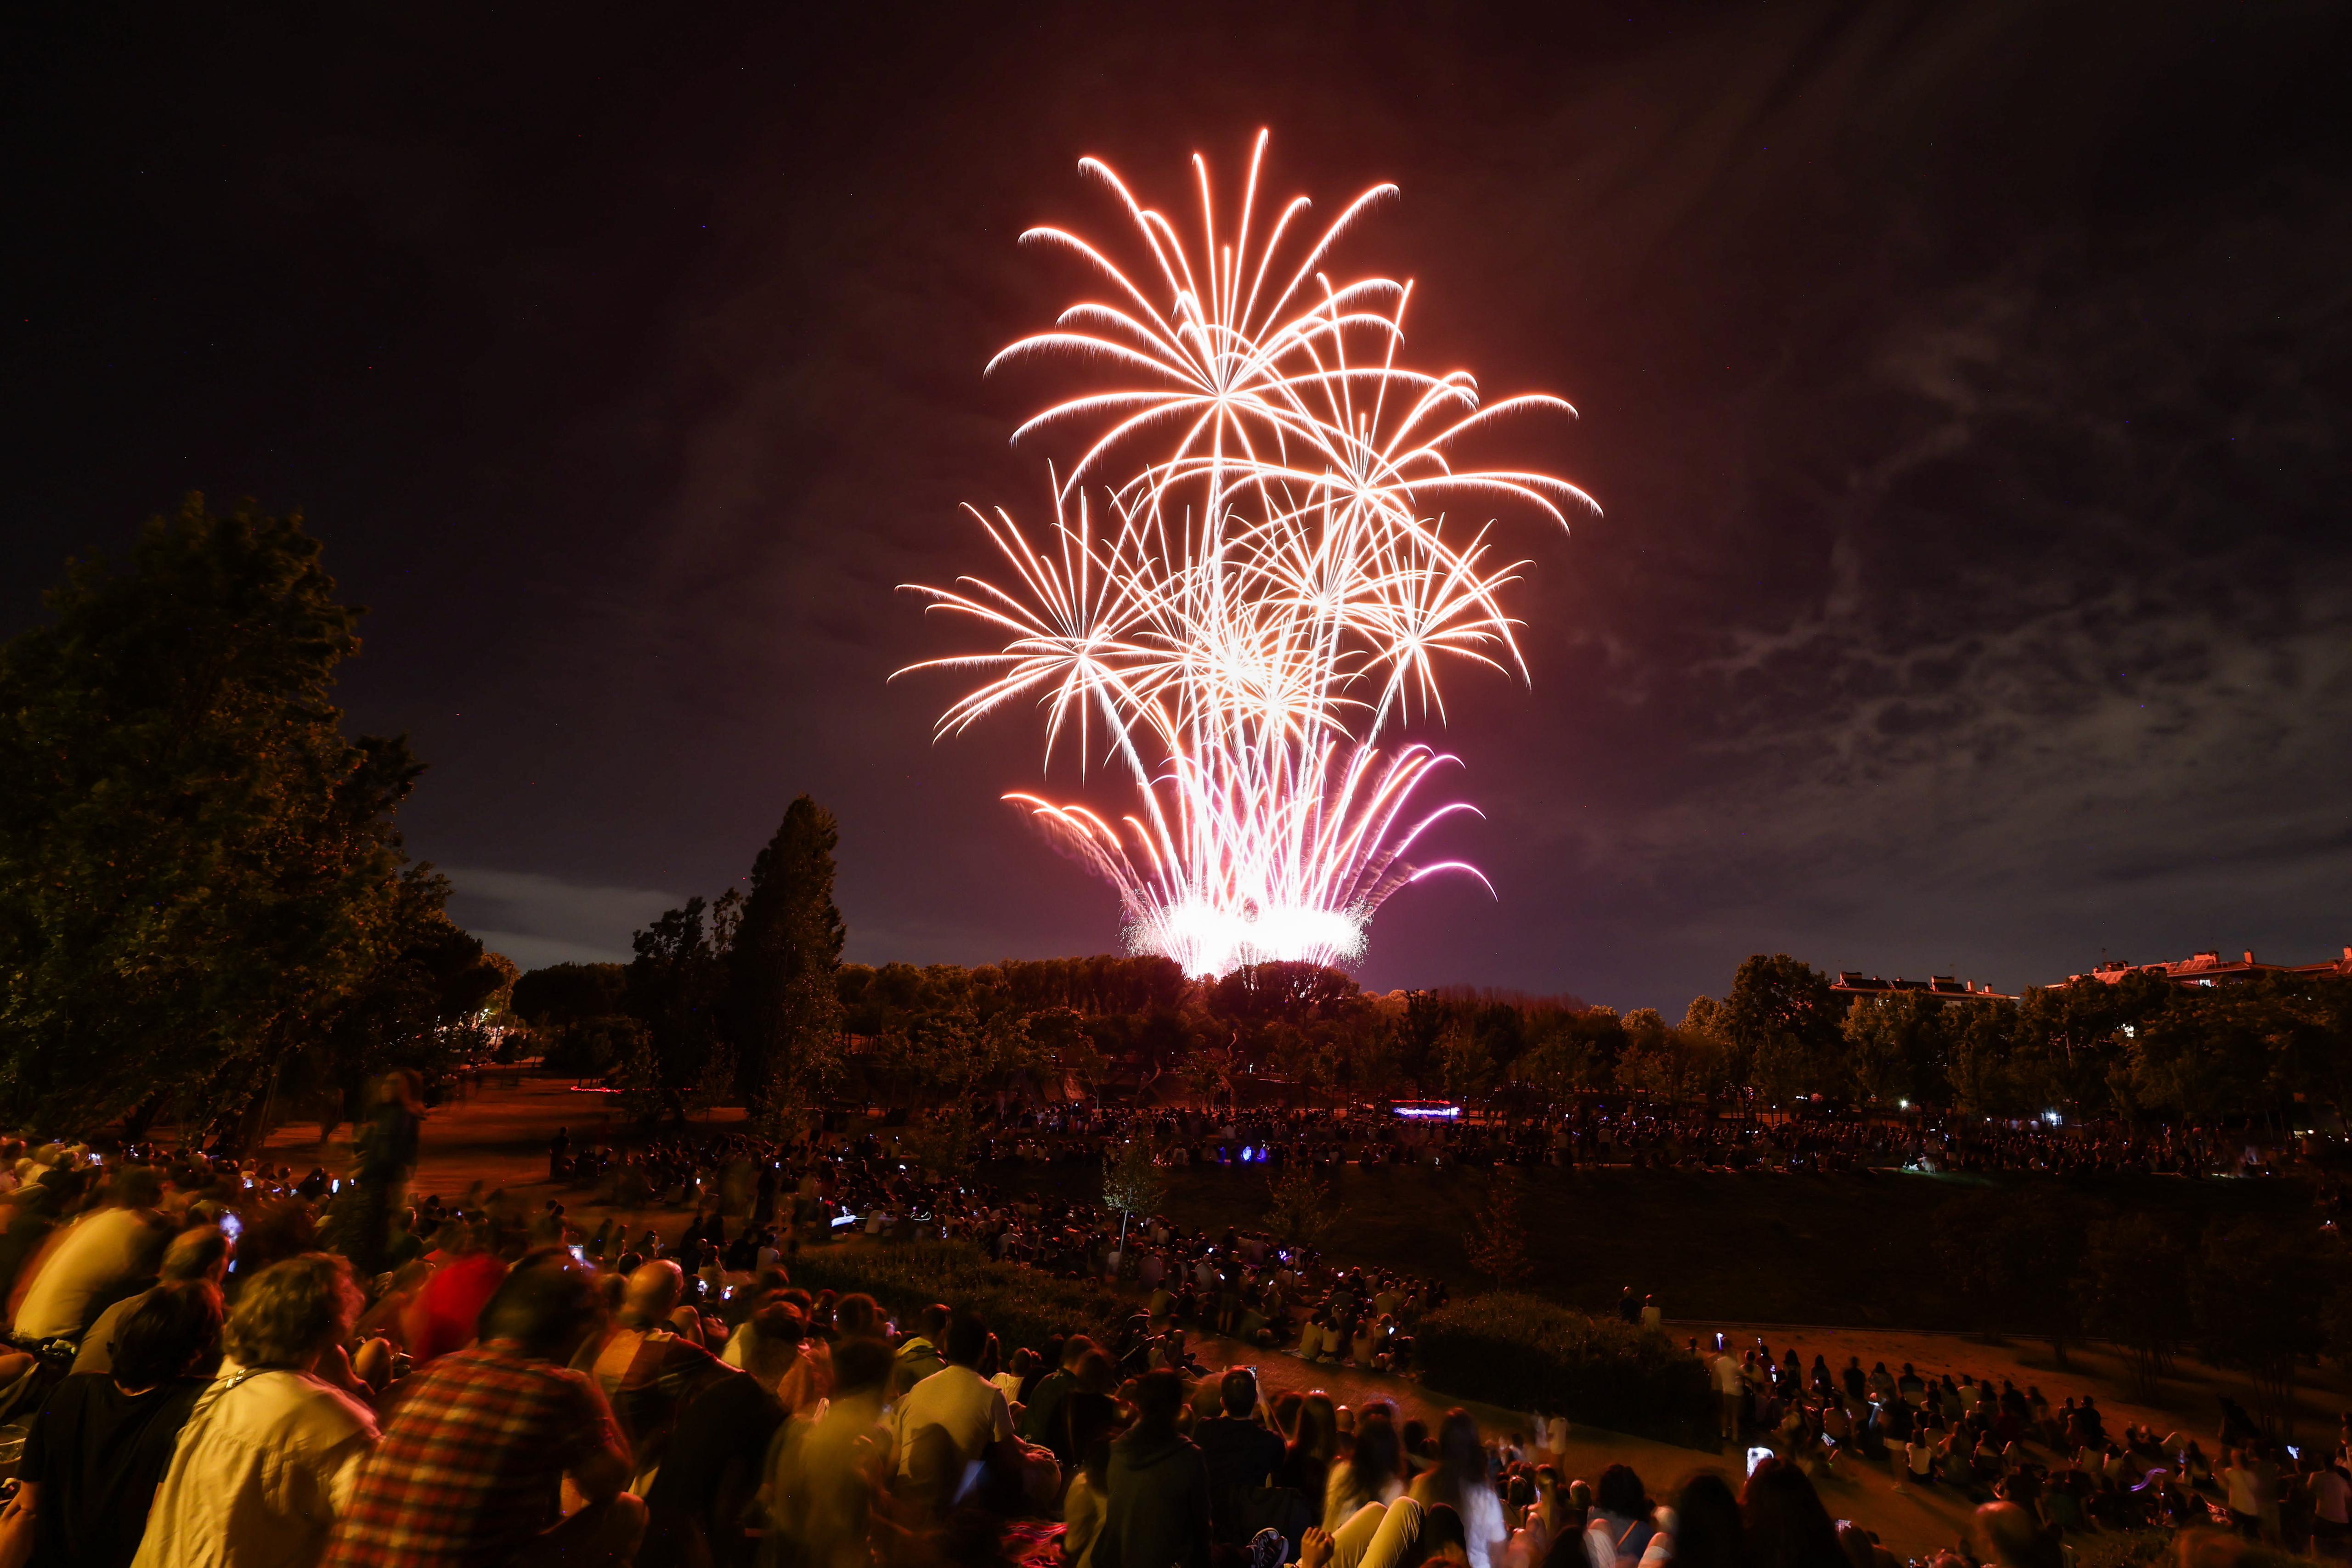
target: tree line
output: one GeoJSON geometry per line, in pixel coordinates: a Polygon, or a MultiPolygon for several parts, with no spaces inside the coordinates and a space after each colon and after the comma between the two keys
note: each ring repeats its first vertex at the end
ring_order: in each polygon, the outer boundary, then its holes
{"type": "MultiPolygon", "coordinates": [[[[1741,964],[1724,997],[1697,997],[1676,1022],[1648,1008],[1625,1014],[1577,1000],[1454,989],[1367,992],[1341,970],[1274,962],[1198,981],[1163,957],[1112,955],[980,966],[832,965],[832,1012],[805,1008],[797,1025],[756,1050],[733,1042],[720,985],[700,1013],[676,1002],[680,961],[726,976],[734,919],[725,899],[669,913],[639,937],[631,965],[564,966],[523,976],[514,1003],[564,1065],[597,1071],[651,1056],[675,1103],[751,1089],[754,1075],[782,1070],[797,1092],[856,1092],[887,1104],[928,1103],[997,1092],[1129,1093],[1168,1077],[1210,1103],[1234,1099],[1244,1077],[1273,1079],[1291,1103],[1411,1096],[1549,1103],[1601,1093],[1692,1104],[1785,1106],[1821,1096],[1832,1101],[2023,1120],[2054,1109],[2078,1118],[2199,1123],[2233,1114],[2293,1116],[2297,1107],[2342,1105],[2352,1089],[2352,979],[2281,975],[2227,988],[2192,989],[2145,973],[2029,990],[2018,1000],[1902,992],[1857,998],[1838,995],[1824,974],[1786,955],[1756,955],[1741,964]]],[[[794,970],[814,986],[822,965],[794,970]]]]}

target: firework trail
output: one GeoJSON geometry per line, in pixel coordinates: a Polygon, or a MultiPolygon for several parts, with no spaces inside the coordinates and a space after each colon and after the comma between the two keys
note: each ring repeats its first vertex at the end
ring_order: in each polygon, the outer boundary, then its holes
{"type": "Polygon", "coordinates": [[[1483,402],[1468,372],[1426,373],[1400,362],[1411,284],[1373,277],[1335,285],[1324,267],[1337,241],[1395,187],[1373,186],[1309,243],[1301,196],[1261,225],[1257,182],[1268,138],[1259,133],[1232,227],[1222,233],[1206,164],[1196,155],[1200,218],[1192,243],[1094,158],[1079,167],[1109,189],[1139,235],[1143,262],[1131,277],[1102,248],[1060,228],[1032,229],[1023,240],[1076,255],[1106,288],[991,362],[1058,357],[1120,381],[1045,408],[1014,435],[1076,434],[1084,448],[1066,474],[1052,474],[1053,523],[1033,536],[1006,513],[970,510],[1003,560],[1004,576],[912,590],[985,629],[991,649],[915,665],[982,677],[941,716],[940,733],[959,732],[1017,701],[1043,709],[1046,763],[1066,740],[1084,766],[1107,756],[1132,776],[1136,808],[1112,821],[1086,807],[1013,793],[1119,890],[1132,948],[1166,954],[1197,975],[1273,958],[1343,964],[1360,956],[1370,917],[1397,888],[1442,870],[1480,874],[1462,862],[1414,862],[1410,852],[1432,825],[1467,804],[1419,812],[1411,798],[1445,758],[1417,743],[1383,755],[1376,742],[1392,722],[1444,714],[1438,670],[1451,660],[1526,675],[1501,595],[1527,563],[1496,558],[1489,528],[1448,530],[1446,506],[1496,502],[1529,507],[1565,527],[1564,507],[1594,507],[1573,485],[1541,472],[1457,467],[1447,453],[1461,439],[1518,413],[1574,410],[1542,394],[1483,402]]]}

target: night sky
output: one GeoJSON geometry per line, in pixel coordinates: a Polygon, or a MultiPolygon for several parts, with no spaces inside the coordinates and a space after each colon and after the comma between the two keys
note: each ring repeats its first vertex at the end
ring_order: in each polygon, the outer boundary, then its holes
{"type": "Polygon", "coordinates": [[[986,566],[961,501],[1042,512],[1048,447],[1013,452],[1011,429],[1072,378],[981,372],[991,353],[1091,288],[1075,267],[1014,243],[1040,220],[1121,239],[1118,214],[1075,169],[1092,152],[1172,212],[1199,148],[1230,184],[1261,124],[1273,130],[1268,194],[1337,204],[1381,179],[1404,195],[1343,246],[1335,270],[1414,277],[1413,357],[1576,402],[1580,422],[1522,424],[1485,450],[1564,472],[1606,508],[1567,534],[1511,518],[1531,687],[1463,672],[1448,689],[1456,789],[1487,813],[1442,835],[1496,883],[1424,883],[1375,922],[1366,983],[1491,985],[1673,1012],[1758,949],[1886,973],[1956,972],[2009,988],[2210,946],[2310,962],[2352,943],[2352,544],[2345,460],[2352,388],[2352,9],[2336,5],[2019,4],[1351,6],[68,6],[3,49],[0,632],[29,624],[68,554],[115,547],[187,489],[306,512],[348,594],[372,610],[343,688],[354,729],[408,732],[432,768],[403,817],[411,847],[455,879],[457,917],[522,964],[625,956],[635,925],[741,874],[793,794],[811,791],[841,819],[840,893],[854,959],[976,962],[1110,948],[1115,902],[997,798],[1037,780],[1039,730],[1024,716],[934,745],[951,683],[884,678],[947,643],[893,585],[986,566]]]}

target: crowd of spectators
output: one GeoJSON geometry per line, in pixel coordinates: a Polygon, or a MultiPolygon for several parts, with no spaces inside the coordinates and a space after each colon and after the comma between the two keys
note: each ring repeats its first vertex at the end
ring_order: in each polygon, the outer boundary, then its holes
{"type": "MultiPolygon", "coordinates": [[[[1531,1114],[1492,1108],[1473,1115],[1451,1106],[1412,1105],[1403,1113],[1363,1107],[1238,1111],[1130,1110],[1086,1102],[1036,1108],[1003,1108],[976,1128],[974,1153],[982,1164],[1097,1164],[1108,1149],[1138,1137],[1148,1139],[1171,1166],[1357,1165],[1623,1166],[1721,1170],[2008,1172],[2111,1176],[2254,1174],[2295,1166],[2307,1152],[2300,1139],[2273,1131],[2231,1133],[2213,1128],[2066,1124],[2048,1120],[2011,1123],[1923,1112],[1869,1115],[1829,1112],[1749,1116],[1614,1100],[1531,1114]]],[[[599,1147],[580,1153],[599,1176],[638,1168],[642,1191],[681,1202],[698,1175],[693,1146],[672,1144],[630,1157],[599,1147]]]]}
{"type": "MultiPolygon", "coordinates": [[[[2055,1568],[2065,1533],[2158,1524],[2221,1526],[2278,1546],[2341,1553],[2347,1541],[2345,1451],[2274,1449],[2236,1412],[2214,1439],[2109,1426],[2095,1401],[1967,1375],[1698,1343],[1742,1476],[1703,1469],[1658,1502],[1625,1465],[1574,1475],[1564,1418],[1536,1410],[1519,1433],[1486,1432],[1458,1409],[1430,1425],[1380,1396],[1346,1404],[1314,1387],[1313,1363],[1410,1374],[1414,1327],[1445,1299],[1437,1282],[1339,1267],[1259,1235],[1200,1231],[1079,1203],[998,1197],[984,1182],[929,1174],[881,1130],[774,1142],[735,1132],[666,1139],[620,1156],[558,1136],[549,1173],[572,1189],[534,1205],[492,1191],[401,1203],[372,1188],[415,1138],[391,1093],[362,1178],[159,1148],[0,1145],[0,1277],[9,1323],[0,1364],[0,1473],[14,1476],[0,1525],[0,1568],[631,1563],[717,1568],[929,1568],[1026,1562],[1063,1568],[1415,1568],[1433,1560],[1481,1568],[1891,1568],[1869,1532],[1832,1520],[1815,1481],[1874,1466],[1909,1490],[1953,1491],[1978,1508],[1979,1555],[2006,1568],[2055,1568]],[[1007,1262],[1125,1286],[1134,1311],[1118,1333],[1003,1344],[977,1314],[939,1303],[897,1323],[869,1297],[795,1287],[798,1253],[848,1232],[964,1238],[1007,1262]],[[1204,1372],[1186,1333],[1217,1333],[1304,1361],[1270,1390],[1247,1365],[1204,1372]],[[341,1247],[341,1228],[382,1213],[387,1233],[341,1247]],[[588,1227],[569,1209],[644,1199],[588,1227]]],[[[1300,1159],[1549,1157],[1522,1129],[1446,1129],[1433,1138],[1354,1137],[1336,1117],[1223,1124],[1171,1113],[1148,1125],[1085,1110],[999,1128],[995,1159],[1060,1158],[1146,1134],[1167,1159],[1300,1159]]],[[[1621,1312],[1663,1333],[1658,1307],[1627,1291],[1621,1312]]]]}

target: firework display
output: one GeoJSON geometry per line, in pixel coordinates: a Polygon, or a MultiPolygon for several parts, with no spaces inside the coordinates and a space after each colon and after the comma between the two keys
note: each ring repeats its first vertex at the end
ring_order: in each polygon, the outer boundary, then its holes
{"type": "Polygon", "coordinates": [[[1261,132],[1231,227],[1223,232],[1205,162],[1195,156],[1200,214],[1192,243],[1097,159],[1080,164],[1121,203],[1147,258],[1132,276],[1086,238],[1049,227],[1022,236],[1079,256],[1108,289],[1003,351],[992,366],[1049,355],[1119,381],[1047,407],[1015,433],[1074,440],[1080,455],[1052,484],[1053,522],[1041,530],[970,507],[1003,561],[1004,573],[914,591],[986,629],[988,649],[915,665],[982,676],[940,718],[946,735],[1023,700],[1043,711],[1046,764],[1066,745],[1082,769],[1109,758],[1133,782],[1133,807],[1112,819],[1085,806],[1012,793],[1119,890],[1130,947],[1166,954],[1197,975],[1275,958],[1342,964],[1360,956],[1370,915],[1400,886],[1444,870],[1480,875],[1461,861],[1419,862],[1412,852],[1433,825],[1468,804],[1416,807],[1414,795],[1447,758],[1419,743],[1382,749],[1383,733],[1414,717],[1444,717],[1440,668],[1459,660],[1526,677],[1503,595],[1527,563],[1497,555],[1492,525],[1448,526],[1448,507],[1516,505],[1565,527],[1565,507],[1593,506],[1577,487],[1543,472],[1460,465],[1451,453],[1463,439],[1517,413],[1574,411],[1549,395],[1483,402],[1468,372],[1425,373],[1401,362],[1411,284],[1374,276],[1337,284],[1324,268],[1337,241],[1395,187],[1367,190],[1308,243],[1303,195],[1260,224],[1261,132]]]}

